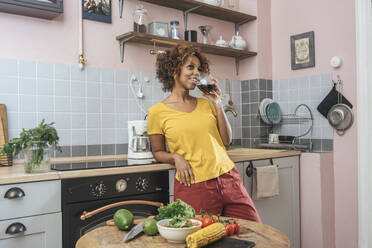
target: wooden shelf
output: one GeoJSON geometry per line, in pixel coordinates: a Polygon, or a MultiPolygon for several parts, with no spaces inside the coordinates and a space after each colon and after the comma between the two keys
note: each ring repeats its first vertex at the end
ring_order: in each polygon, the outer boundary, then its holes
{"type": "MultiPolygon", "coordinates": [[[[235,58],[236,69],[236,73],[239,74],[239,61],[248,57],[255,56],[258,54],[253,52],[222,47],[206,44],[184,41],[161,37],[143,33],[129,32],[118,36],[116,38],[120,43],[121,63],[124,59],[124,48],[126,42],[134,42],[142,44],[153,45],[155,40],[157,46],[164,47],[171,47],[180,44],[191,44],[201,49],[201,51],[205,53],[235,58]]],[[[141,0],[141,1],[157,5],[180,10],[183,11],[185,31],[187,28],[187,17],[189,13],[193,13],[225,21],[231,22],[235,24],[235,33],[239,31],[239,26],[250,21],[257,19],[256,16],[252,16],[247,14],[232,10],[211,5],[201,2],[193,0],[141,0]]],[[[120,6],[120,17],[122,10],[123,0],[119,0],[120,6]]]]}
{"type": "Polygon", "coordinates": [[[240,60],[249,57],[258,55],[254,52],[235,49],[230,48],[226,47],[221,47],[213,45],[185,41],[183,40],[179,40],[157,36],[151,35],[146,33],[132,32],[127,33],[123,34],[116,37],[117,40],[120,41],[150,45],[154,45],[154,41],[156,44],[156,46],[165,47],[171,47],[180,44],[193,45],[201,49],[201,51],[205,53],[223,56],[236,58],[240,60]]]}
{"type": "Polygon", "coordinates": [[[199,8],[192,10],[192,13],[210,17],[217,19],[235,23],[235,24],[248,22],[256,19],[257,17],[246,14],[228,9],[214,6],[201,2],[193,0],[141,0],[141,1],[150,3],[166,7],[177,9],[184,11],[187,11],[193,8],[200,6],[199,8]]]}

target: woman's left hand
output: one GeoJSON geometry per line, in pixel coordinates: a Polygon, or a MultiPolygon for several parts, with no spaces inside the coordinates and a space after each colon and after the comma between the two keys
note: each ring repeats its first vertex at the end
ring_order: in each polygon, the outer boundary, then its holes
{"type": "Polygon", "coordinates": [[[211,81],[215,87],[215,91],[211,92],[212,93],[207,94],[203,92],[202,91],[203,96],[207,98],[216,105],[221,97],[221,89],[219,88],[217,80],[212,76],[210,74],[211,81]]]}

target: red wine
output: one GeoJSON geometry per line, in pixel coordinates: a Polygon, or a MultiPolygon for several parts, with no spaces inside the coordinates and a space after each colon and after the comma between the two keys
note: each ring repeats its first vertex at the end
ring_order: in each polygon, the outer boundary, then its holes
{"type": "Polygon", "coordinates": [[[216,86],[213,84],[198,84],[196,85],[199,89],[200,90],[205,93],[208,94],[212,92],[216,91],[216,86]]]}

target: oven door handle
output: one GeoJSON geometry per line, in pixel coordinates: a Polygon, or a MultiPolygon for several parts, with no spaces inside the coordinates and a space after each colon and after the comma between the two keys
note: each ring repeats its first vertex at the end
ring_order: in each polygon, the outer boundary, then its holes
{"type": "Polygon", "coordinates": [[[83,211],[83,213],[80,217],[81,220],[85,220],[85,219],[89,218],[94,215],[112,208],[124,205],[129,205],[138,204],[145,205],[149,205],[157,207],[160,207],[164,205],[163,203],[150,201],[138,200],[131,200],[129,201],[123,201],[107,205],[92,211],[91,212],[83,211]]]}

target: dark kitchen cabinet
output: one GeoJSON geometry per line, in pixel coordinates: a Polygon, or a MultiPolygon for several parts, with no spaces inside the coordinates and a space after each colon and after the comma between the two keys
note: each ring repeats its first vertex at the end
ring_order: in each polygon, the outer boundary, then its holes
{"type": "Polygon", "coordinates": [[[63,0],[0,0],[0,12],[4,12],[8,13],[28,16],[46,19],[52,19],[59,15],[59,14],[63,13],[63,0]]]}

